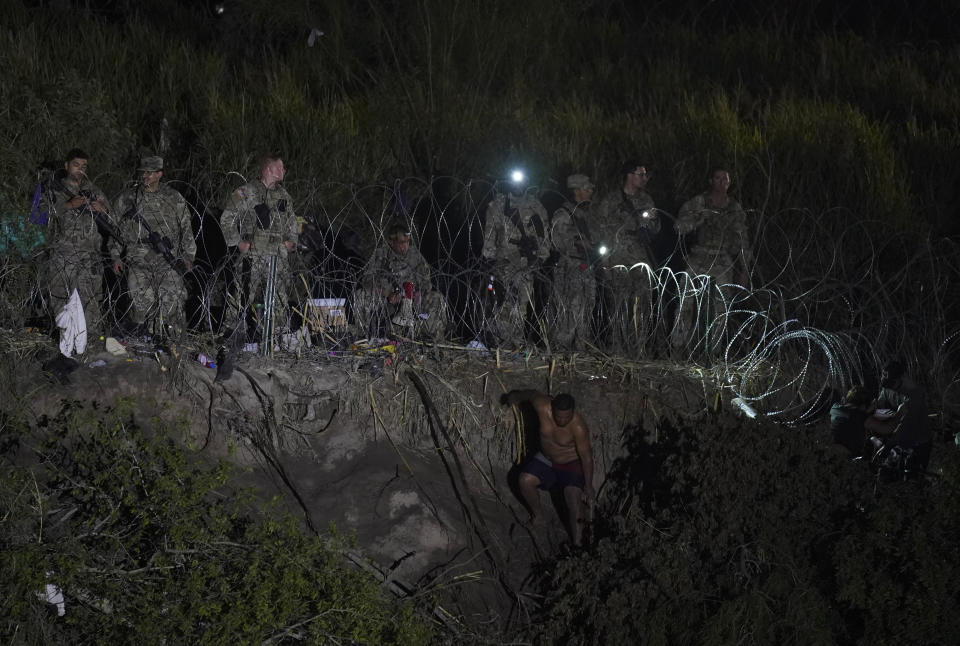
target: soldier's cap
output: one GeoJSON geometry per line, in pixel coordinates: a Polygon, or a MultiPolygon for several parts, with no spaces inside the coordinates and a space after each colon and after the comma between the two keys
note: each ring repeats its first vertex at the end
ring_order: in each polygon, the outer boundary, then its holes
{"type": "Polygon", "coordinates": [[[576,189],[587,190],[591,190],[595,188],[595,186],[587,175],[581,174],[573,174],[567,177],[567,187],[572,190],[576,189]]]}
{"type": "Polygon", "coordinates": [[[159,156],[146,156],[141,158],[138,170],[141,171],[163,171],[163,158],[159,156]]]}

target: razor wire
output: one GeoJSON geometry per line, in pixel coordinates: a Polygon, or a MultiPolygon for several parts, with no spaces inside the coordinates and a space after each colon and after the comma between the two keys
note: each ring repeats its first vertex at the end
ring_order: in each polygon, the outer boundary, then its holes
{"type": "MultiPolygon", "coordinates": [[[[960,414],[960,279],[960,255],[955,241],[925,239],[894,231],[842,208],[819,213],[794,208],[777,213],[750,212],[753,260],[746,286],[684,271],[680,243],[661,251],[664,267],[644,263],[607,269],[590,301],[589,285],[582,290],[585,302],[569,302],[569,277],[539,269],[533,279],[538,288],[514,301],[525,326],[525,344],[556,357],[575,353],[696,367],[764,414],[792,423],[812,420],[853,384],[877,385],[879,366],[888,358],[901,357],[927,389],[932,405],[950,419],[960,414]],[[613,277],[628,286],[625,299],[611,300],[602,285],[613,277]],[[579,335],[557,335],[557,327],[577,327],[579,335]]],[[[285,181],[302,224],[298,250],[290,256],[291,302],[277,304],[294,312],[295,324],[308,331],[313,349],[324,356],[371,336],[370,322],[360,320],[354,304],[366,263],[376,247],[387,243],[385,231],[393,221],[404,222],[432,269],[432,288],[442,296],[446,308],[445,334],[434,342],[477,349],[499,348],[505,358],[522,351],[496,335],[495,312],[507,305],[503,290],[511,275],[493,275],[479,264],[485,208],[497,192],[497,181],[402,178],[390,184],[353,185],[305,180],[285,181]],[[331,302],[343,317],[324,321],[311,314],[311,304],[331,302]]],[[[220,205],[246,179],[237,172],[218,172],[189,181],[169,181],[193,207],[198,251],[196,266],[190,277],[187,315],[195,331],[218,334],[229,278],[224,259],[227,250],[219,226],[220,205]]],[[[4,327],[10,327],[27,312],[44,310],[45,273],[42,250],[23,256],[11,252],[2,257],[4,327]]],[[[106,292],[104,311],[115,316],[125,305],[122,284],[106,292]]],[[[536,192],[542,203],[558,205],[564,200],[557,192],[536,192]]],[[[107,173],[94,179],[96,185],[119,186],[124,182],[107,173]]],[[[674,216],[661,210],[667,230],[674,216]]]]}

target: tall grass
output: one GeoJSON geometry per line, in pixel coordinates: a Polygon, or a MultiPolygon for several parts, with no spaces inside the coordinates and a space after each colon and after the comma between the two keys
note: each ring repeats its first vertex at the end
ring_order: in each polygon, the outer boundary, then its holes
{"type": "Polygon", "coordinates": [[[13,1],[0,34],[0,61],[10,73],[0,92],[1,130],[9,144],[0,154],[0,186],[15,202],[27,193],[36,163],[77,145],[90,149],[95,167],[126,178],[142,149],[160,150],[186,177],[211,169],[248,171],[251,151],[280,148],[298,178],[360,183],[412,175],[497,176],[509,162],[524,160],[551,186],[571,169],[589,172],[610,188],[622,159],[640,154],[656,172],[650,189],[659,204],[671,209],[700,189],[706,168],[715,163],[731,164],[742,203],[764,209],[844,207],[882,221],[954,231],[950,218],[960,198],[946,189],[960,181],[960,166],[936,161],[955,160],[958,136],[960,54],[955,47],[896,47],[841,33],[815,36],[783,29],[783,24],[722,29],[697,21],[681,24],[623,13],[616,5],[540,1],[518,5],[460,0],[450,3],[327,2],[322,6],[304,0],[273,6],[242,0],[218,23],[199,9],[180,8],[163,17],[150,12],[123,22],[84,12],[50,13],[13,1]],[[325,31],[312,48],[305,41],[312,27],[325,31]]]}

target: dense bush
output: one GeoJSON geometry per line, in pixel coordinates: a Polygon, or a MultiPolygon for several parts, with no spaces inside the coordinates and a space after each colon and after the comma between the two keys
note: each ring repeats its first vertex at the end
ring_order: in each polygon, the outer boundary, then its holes
{"type": "Polygon", "coordinates": [[[272,507],[262,508],[249,494],[230,486],[231,467],[225,463],[206,465],[174,443],[170,434],[177,430],[155,420],[148,429],[132,424],[129,401],[105,410],[68,401],[58,415],[29,425],[5,412],[0,427],[3,468],[0,472],[0,543],[4,546],[0,560],[0,634],[6,644],[168,643],[223,644],[287,642],[292,638],[309,643],[426,643],[430,630],[416,618],[411,606],[390,602],[370,575],[345,565],[337,552],[344,539],[309,535],[289,516],[272,507]],[[66,614],[57,618],[56,607],[37,597],[50,584],[62,591],[66,614]]]}
{"type": "Polygon", "coordinates": [[[628,454],[612,471],[596,521],[593,548],[558,563],[550,583],[548,611],[538,630],[541,643],[606,644],[947,644],[960,632],[956,610],[960,592],[960,507],[960,458],[953,447],[943,448],[935,458],[942,472],[928,482],[899,482],[879,487],[866,466],[843,458],[812,430],[792,430],[722,414],[699,423],[659,423],[659,444],[649,445],[639,429],[628,439],[628,454]]]}

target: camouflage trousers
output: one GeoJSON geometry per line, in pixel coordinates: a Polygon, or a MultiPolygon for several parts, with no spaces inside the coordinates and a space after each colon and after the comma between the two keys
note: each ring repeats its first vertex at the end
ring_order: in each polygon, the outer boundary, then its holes
{"type": "MultiPolygon", "coordinates": [[[[248,254],[235,256],[230,262],[233,279],[228,286],[224,307],[223,325],[231,329],[246,329],[252,327],[262,334],[265,297],[270,272],[269,263],[270,256],[248,254]]],[[[289,331],[290,319],[288,301],[290,274],[286,258],[277,255],[274,282],[273,330],[280,333],[289,331]]]]}
{"type": "Polygon", "coordinates": [[[412,333],[414,338],[428,337],[433,340],[443,340],[446,336],[448,310],[444,296],[440,293],[434,290],[414,295],[412,306],[413,326],[393,322],[400,313],[401,304],[392,304],[383,296],[371,290],[360,288],[355,291],[353,299],[353,311],[356,334],[362,337],[384,337],[390,333],[406,336],[412,333]]]}
{"type": "Polygon", "coordinates": [[[656,330],[656,322],[654,318],[653,298],[655,294],[656,278],[648,264],[639,264],[629,269],[622,265],[611,268],[604,271],[601,293],[601,319],[604,325],[600,335],[605,339],[607,347],[628,356],[644,355],[647,343],[656,330]]]}
{"type": "Polygon", "coordinates": [[[552,284],[553,292],[547,311],[548,337],[552,346],[567,349],[582,349],[585,342],[590,339],[597,288],[595,275],[592,269],[573,259],[564,258],[554,268],[552,284]]]}
{"type": "Polygon", "coordinates": [[[45,268],[45,282],[47,286],[49,309],[54,319],[68,301],[75,288],[78,292],[83,307],[89,339],[107,331],[109,327],[101,314],[101,303],[103,299],[104,263],[100,252],[96,251],[59,248],[52,251],[45,268]]]}
{"type": "Polygon", "coordinates": [[[707,256],[692,256],[687,259],[689,271],[678,275],[678,301],[676,305],[676,318],[669,335],[671,345],[678,347],[686,346],[691,348],[700,344],[703,339],[707,342],[707,352],[715,352],[722,338],[726,320],[727,305],[721,291],[721,286],[734,281],[734,264],[732,259],[724,254],[707,256]]]}
{"type": "Polygon", "coordinates": [[[131,302],[130,318],[135,325],[148,327],[150,332],[158,334],[172,327],[179,331],[185,328],[184,304],[187,296],[187,291],[182,277],[163,260],[155,261],[149,258],[140,261],[134,260],[127,265],[127,292],[131,302]]]}
{"type": "Polygon", "coordinates": [[[481,325],[489,334],[497,345],[508,348],[520,348],[526,343],[526,327],[529,319],[544,334],[547,330],[546,321],[542,315],[542,308],[537,290],[541,287],[538,281],[545,280],[533,269],[522,269],[515,271],[504,271],[498,276],[500,285],[504,292],[502,301],[489,314],[481,325]]]}

